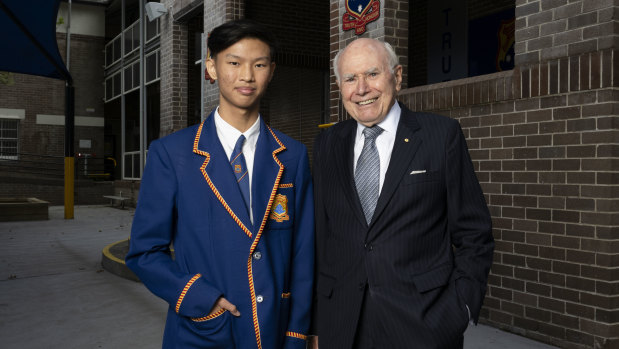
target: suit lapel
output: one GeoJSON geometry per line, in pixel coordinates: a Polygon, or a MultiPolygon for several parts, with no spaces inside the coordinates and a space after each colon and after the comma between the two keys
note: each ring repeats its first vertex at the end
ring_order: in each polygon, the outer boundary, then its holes
{"type": "Polygon", "coordinates": [[[363,211],[356,188],[354,178],[354,147],[356,132],[357,122],[353,120],[349,120],[338,132],[338,137],[336,137],[336,143],[333,148],[334,156],[334,161],[337,165],[337,169],[336,173],[344,191],[344,195],[348,201],[355,215],[363,225],[367,225],[363,211]]]}
{"type": "Polygon", "coordinates": [[[252,238],[252,228],[250,218],[245,205],[243,197],[228,159],[218,137],[215,126],[213,112],[200,126],[194,140],[193,152],[204,157],[204,159],[199,169],[208,185],[218,200],[248,237],[252,238]]]}
{"type": "Polygon", "coordinates": [[[421,128],[410,111],[402,107],[402,111],[390,160],[381,192],[376,207],[371,225],[375,222],[385,208],[398,187],[410,164],[422,142],[421,138],[414,134],[421,128]]]}

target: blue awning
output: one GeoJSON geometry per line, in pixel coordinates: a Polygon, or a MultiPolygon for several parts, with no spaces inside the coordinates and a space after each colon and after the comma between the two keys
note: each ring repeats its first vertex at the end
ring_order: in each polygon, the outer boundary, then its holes
{"type": "Polygon", "coordinates": [[[72,80],[58,49],[56,38],[56,21],[60,0],[0,0],[0,71],[5,71],[42,76],[70,81],[72,80]]]}

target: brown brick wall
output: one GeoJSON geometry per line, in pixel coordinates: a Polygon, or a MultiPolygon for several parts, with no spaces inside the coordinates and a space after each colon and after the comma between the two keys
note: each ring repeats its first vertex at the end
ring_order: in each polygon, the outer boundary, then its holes
{"type": "MultiPolygon", "coordinates": [[[[174,21],[173,13],[169,13],[160,17],[160,30],[161,34],[160,39],[161,56],[160,65],[161,72],[160,89],[160,136],[164,136],[181,129],[187,127],[188,111],[188,66],[189,62],[188,55],[188,25],[174,21]]],[[[172,8],[175,0],[165,0],[161,2],[168,8],[172,8]]]]}
{"type": "MultiPolygon", "coordinates": [[[[244,6],[245,7],[244,1],[240,0],[227,0],[223,1],[205,1],[204,6],[204,32],[208,34],[216,27],[228,21],[237,19],[244,18],[245,14],[244,6]]],[[[218,105],[219,94],[217,84],[213,84],[207,83],[205,90],[205,112],[208,113],[218,105]]]]}
{"type": "MultiPolygon", "coordinates": [[[[25,109],[25,119],[20,121],[19,138],[19,152],[33,155],[22,155],[19,166],[35,166],[31,173],[22,174],[0,164],[0,196],[9,197],[36,197],[56,205],[63,204],[64,198],[63,164],[65,127],[56,125],[44,125],[36,123],[36,114],[65,115],[65,81],[23,74],[13,74],[13,85],[0,85],[0,108],[25,109]],[[40,161],[47,164],[39,166],[53,169],[42,173],[36,170],[40,161]]],[[[71,53],[70,72],[74,81],[75,95],[75,116],[104,117],[103,92],[104,38],[72,34],[71,39],[71,53]]],[[[104,127],[96,127],[74,126],[74,148],[76,153],[83,152],[103,156],[104,127]],[[91,149],[83,149],[79,147],[79,139],[91,140],[91,149]]],[[[95,183],[91,181],[75,180],[75,204],[99,204],[108,202],[101,195],[111,194],[111,184],[95,183]]],[[[57,34],[58,47],[62,57],[66,56],[66,34],[57,34]]]]}
{"type": "Polygon", "coordinates": [[[619,42],[616,36],[608,33],[618,34],[618,30],[616,26],[616,6],[614,0],[579,0],[575,1],[559,0],[538,0],[534,1],[516,0],[516,64],[529,64],[569,56],[615,48],[619,42]]]}
{"type": "MultiPolygon", "coordinates": [[[[25,109],[25,119],[20,121],[19,140],[19,152],[32,154],[64,156],[64,138],[65,130],[64,126],[44,125],[36,124],[36,114],[59,115],[65,115],[65,81],[37,76],[13,73],[13,84],[9,85],[0,84],[0,108],[25,109]]],[[[103,57],[104,39],[95,37],[73,34],[71,38],[71,57],[70,72],[74,80],[75,96],[75,116],[103,117],[103,57]]],[[[83,127],[75,126],[75,152],[86,151],[79,148],[79,139],[88,139],[92,141],[92,148],[87,152],[103,155],[103,127],[83,127]]],[[[62,58],[66,53],[66,34],[57,34],[58,45],[62,58]]]]}
{"type": "MultiPolygon", "coordinates": [[[[383,40],[391,44],[398,55],[400,63],[403,67],[403,87],[406,87],[408,83],[408,61],[407,57],[409,50],[409,18],[408,14],[409,8],[409,2],[398,0],[382,0],[380,3],[380,16],[377,20],[366,25],[366,32],[359,36],[355,34],[354,30],[342,31],[342,18],[346,11],[345,1],[330,0],[330,63],[339,50],[343,49],[348,44],[359,37],[365,37],[383,40]]],[[[330,122],[348,119],[349,117],[341,104],[339,93],[334,73],[331,66],[329,102],[330,110],[330,122]]]]}
{"type": "Polygon", "coordinates": [[[492,215],[496,244],[495,255],[483,312],[484,322],[565,348],[616,348],[619,343],[619,201],[619,118],[617,114],[619,79],[615,79],[619,64],[618,51],[605,50],[518,68],[513,71],[404,90],[399,99],[414,110],[436,112],[458,119],[467,138],[470,153],[492,215]],[[576,71],[584,73],[561,75],[561,71],[576,71]]]}

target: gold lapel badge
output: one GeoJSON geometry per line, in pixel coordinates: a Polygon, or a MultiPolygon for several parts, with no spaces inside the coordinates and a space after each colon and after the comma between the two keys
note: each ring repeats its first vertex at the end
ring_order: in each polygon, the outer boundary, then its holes
{"type": "Polygon", "coordinates": [[[281,222],[289,220],[288,210],[287,206],[288,200],[286,196],[281,194],[277,194],[274,199],[270,216],[270,218],[277,222],[281,222]]]}

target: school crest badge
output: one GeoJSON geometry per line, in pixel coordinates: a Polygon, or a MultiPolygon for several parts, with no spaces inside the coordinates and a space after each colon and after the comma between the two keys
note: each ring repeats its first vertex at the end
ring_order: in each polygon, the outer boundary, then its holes
{"type": "Polygon", "coordinates": [[[342,27],[344,31],[355,29],[355,35],[362,35],[366,30],[366,25],[369,23],[378,19],[380,15],[380,0],[346,0],[346,12],[343,17],[342,27]]]}
{"type": "Polygon", "coordinates": [[[287,205],[288,201],[287,197],[281,194],[277,194],[274,199],[270,216],[270,218],[277,222],[281,222],[289,220],[288,209],[287,205]]]}

